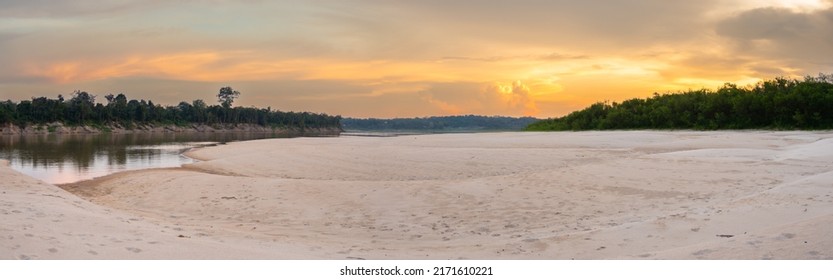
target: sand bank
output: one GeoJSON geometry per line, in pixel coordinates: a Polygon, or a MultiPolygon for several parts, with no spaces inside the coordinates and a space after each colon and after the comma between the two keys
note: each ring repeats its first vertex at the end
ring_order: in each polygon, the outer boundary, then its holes
{"type": "Polygon", "coordinates": [[[87,200],[0,167],[3,220],[0,235],[0,258],[214,258],[333,259],[810,259],[833,259],[833,132],[677,132],[629,131],[619,132],[507,133],[426,135],[420,136],[269,139],[234,143],[192,151],[189,155],[204,160],[180,169],[162,169],[123,173],[66,187],[87,200]]]}

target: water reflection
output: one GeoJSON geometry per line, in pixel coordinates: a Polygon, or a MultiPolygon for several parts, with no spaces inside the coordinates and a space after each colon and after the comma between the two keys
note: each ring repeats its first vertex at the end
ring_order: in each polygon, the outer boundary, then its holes
{"type": "Polygon", "coordinates": [[[281,138],[301,136],[297,134],[281,133],[250,133],[170,133],[71,135],[0,136],[0,158],[9,160],[12,168],[28,175],[53,184],[61,184],[90,179],[122,171],[152,168],[177,167],[194,161],[180,154],[185,151],[198,146],[235,141],[269,138],[281,138]]]}

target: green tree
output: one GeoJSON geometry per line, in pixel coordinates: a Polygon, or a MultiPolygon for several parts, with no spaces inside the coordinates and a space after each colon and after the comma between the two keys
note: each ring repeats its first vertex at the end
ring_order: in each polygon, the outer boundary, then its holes
{"type": "Polygon", "coordinates": [[[206,103],[202,100],[201,99],[197,99],[192,102],[193,111],[193,117],[192,121],[196,122],[201,123],[207,122],[207,117],[206,115],[207,111],[207,107],[206,103]]]}
{"type": "Polygon", "coordinates": [[[760,82],[754,86],[742,87],[728,83],[714,91],[702,89],[661,95],[655,93],[653,97],[645,99],[632,99],[619,104],[596,103],[585,109],[574,112],[559,118],[545,120],[530,124],[526,130],[576,130],[599,129],[759,129],[833,129],[833,87],[833,75],[821,74],[817,77],[805,77],[803,81],[795,79],[777,78],[760,82]]]}
{"type": "Polygon", "coordinates": [[[17,104],[10,100],[4,102],[0,102],[0,124],[4,124],[13,123],[16,119],[15,117],[17,109],[17,104]]]}
{"type": "Polygon", "coordinates": [[[91,119],[95,105],[95,96],[84,91],[73,91],[73,97],[69,100],[70,106],[70,121],[76,123],[83,123],[86,121],[91,119]]]}
{"type": "Polygon", "coordinates": [[[227,109],[231,107],[234,100],[240,96],[240,92],[232,89],[231,87],[224,87],[219,90],[218,96],[217,94],[218,100],[223,107],[227,109]]]}

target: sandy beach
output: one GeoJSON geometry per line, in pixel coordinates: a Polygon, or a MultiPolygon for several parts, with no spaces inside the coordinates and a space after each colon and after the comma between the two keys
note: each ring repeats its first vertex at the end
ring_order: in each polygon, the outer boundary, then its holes
{"type": "Polygon", "coordinates": [[[132,171],[59,187],[27,177],[0,163],[0,258],[8,259],[833,259],[833,132],[752,131],[706,132],[678,131],[619,131],[605,132],[447,134],[391,137],[358,137],[273,139],[238,142],[191,151],[187,154],[202,161],[179,168],[132,171]]]}

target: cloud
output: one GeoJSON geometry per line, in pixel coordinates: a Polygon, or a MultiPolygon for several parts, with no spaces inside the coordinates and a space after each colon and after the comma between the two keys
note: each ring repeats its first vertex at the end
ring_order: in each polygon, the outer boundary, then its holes
{"type": "Polygon", "coordinates": [[[488,115],[537,116],[540,112],[536,100],[537,96],[531,86],[519,81],[507,83],[438,83],[427,85],[426,89],[418,92],[419,97],[427,104],[433,107],[442,114],[471,114],[488,115]]]}
{"type": "Polygon", "coordinates": [[[238,88],[247,96],[239,104],[283,106],[361,116],[415,116],[456,113],[552,116],[601,100],[618,100],[647,95],[655,91],[710,87],[715,83],[744,81],[781,75],[799,75],[833,71],[833,0],[826,6],[809,1],[797,6],[790,0],[710,0],[702,1],[626,0],[594,1],[542,0],[494,1],[393,0],[241,1],[225,0],[138,1],[134,0],[96,1],[0,0],[0,84],[7,96],[51,95],[78,89],[131,92],[162,103],[193,99],[226,84],[238,88]]]}
{"type": "Polygon", "coordinates": [[[782,66],[795,68],[803,73],[788,73],[800,75],[815,72],[833,70],[833,8],[822,9],[805,12],[784,8],[760,8],[743,12],[735,16],[724,20],[717,24],[716,33],[734,43],[733,53],[765,59],[770,58],[778,59],[782,66]]]}
{"type": "Polygon", "coordinates": [[[754,40],[758,39],[775,40],[793,40],[805,33],[815,31],[819,26],[815,25],[824,22],[823,13],[805,13],[797,12],[784,8],[771,8],[760,8],[744,12],[732,18],[727,19],[719,23],[716,29],[718,34],[729,37],[742,40],[754,40]]]}
{"type": "Polygon", "coordinates": [[[536,57],[538,58],[538,59],[551,61],[572,60],[588,59],[592,57],[588,55],[567,54],[554,52],[555,53],[552,53],[536,57]]]}
{"type": "Polygon", "coordinates": [[[533,116],[539,113],[538,107],[531,94],[530,88],[520,81],[515,81],[510,84],[502,84],[496,83],[487,87],[486,92],[487,96],[495,98],[501,101],[506,108],[514,112],[522,112],[523,115],[529,116],[533,116]]]}
{"type": "Polygon", "coordinates": [[[20,18],[43,17],[49,18],[72,17],[96,14],[111,14],[131,10],[136,8],[155,4],[161,2],[154,0],[85,0],[63,1],[39,0],[2,0],[0,3],[3,7],[0,11],[0,17],[13,17],[20,18]]]}
{"type": "Polygon", "coordinates": [[[435,98],[430,93],[421,95],[424,100],[433,106],[437,107],[442,113],[442,115],[460,115],[465,111],[461,107],[439,100],[435,98]]]}
{"type": "Polygon", "coordinates": [[[533,54],[509,56],[493,56],[483,57],[461,56],[454,56],[442,57],[440,61],[463,61],[486,62],[493,62],[516,61],[531,60],[552,62],[556,61],[579,60],[592,58],[588,55],[567,54],[563,53],[554,52],[550,53],[537,55],[533,54]]]}
{"type": "Polygon", "coordinates": [[[516,1],[455,1],[425,0],[418,1],[363,1],[377,5],[398,8],[393,12],[396,17],[419,22],[417,32],[428,32],[446,38],[455,38],[455,44],[477,44],[488,41],[511,45],[556,45],[566,49],[576,46],[584,50],[620,50],[624,48],[643,47],[645,40],[672,42],[689,40],[692,34],[699,34],[704,24],[703,16],[715,1],[672,1],[654,0],[632,1],[618,0],[601,2],[597,1],[536,0],[516,1]]]}

